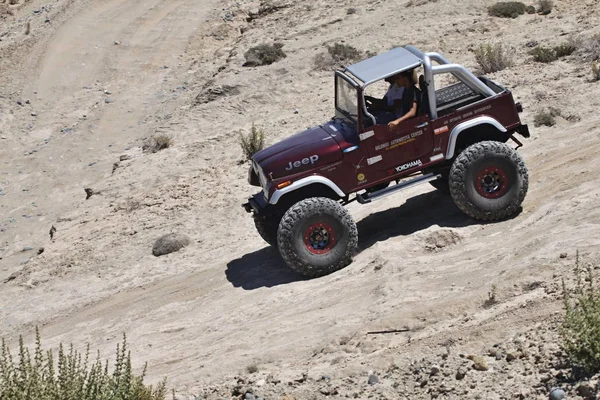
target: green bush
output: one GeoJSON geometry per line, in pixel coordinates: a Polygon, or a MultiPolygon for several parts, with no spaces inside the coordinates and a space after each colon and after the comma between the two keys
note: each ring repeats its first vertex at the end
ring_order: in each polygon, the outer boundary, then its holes
{"type": "Polygon", "coordinates": [[[576,45],[572,42],[568,42],[554,47],[553,49],[555,52],[557,58],[561,58],[573,54],[577,49],[576,45]]]}
{"type": "Polygon", "coordinates": [[[504,18],[516,18],[520,15],[522,15],[525,13],[526,7],[524,3],[520,2],[498,2],[488,8],[488,15],[492,16],[504,18]]]}
{"type": "Polygon", "coordinates": [[[535,48],[530,51],[531,56],[532,55],[535,62],[545,63],[549,63],[557,60],[557,56],[555,50],[547,47],[540,46],[535,48]]]}
{"type": "Polygon", "coordinates": [[[567,355],[574,365],[582,368],[585,373],[592,374],[600,372],[600,291],[595,287],[592,267],[588,266],[584,271],[580,266],[579,255],[577,252],[575,271],[576,285],[572,294],[568,292],[563,280],[563,288],[565,315],[561,331],[562,345],[567,355]]]}
{"type": "Polygon", "coordinates": [[[263,44],[250,48],[244,55],[246,61],[242,66],[258,66],[269,65],[286,57],[286,53],[282,50],[283,44],[279,43],[275,43],[273,44],[263,44]]]}
{"type": "Polygon", "coordinates": [[[526,7],[525,11],[529,14],[535,14],[536,12],[536,8],[534,6],[530,5],[526,7]]]}
{"type": "Polygon", "coordinates": [[[542,15],[546,15],[550,14],[553,8],[553,2],[550,0],[539,0],[538,3],[538,13],[542,15]]]}
{"type": "Polygon", "coordinates": [[[252,125],[251,132],[247,135],[240,134],[240,145],[244,154],[245,160],[251,160],[252,156],[264,148],[264,132],[260,129],[252,125]]]}
{"type": "Polygon", "coordinates": [[[490,44],[484,44],[475,50],[475,56],[477,62],[484,73],[491,73],[500,71],[512,65],[512,60],[508,52],[503,47],[500,43],[493,46],[490,44]]]}
{"type": "Polygon", "coordinates": [[[360,59],[362,54],[359,50],[352,46],[340,43],[336,43],[332,46],[327,46],[328,51],[333,60],[337,62],[352,62],[360,59]]]}
{"type": "Polygon", "coordinates": [[[24,346],[22,335],[19,339],[19,362],[14,361],[8,347],[3,338],[0,359],[0,399],[13,400],[110,400],[164,400],[166,395],[166,379],[155,388],[144,385],[145,366],[141,376],[135,376],[132,371],[130,353],[127,349],[125,334],[121,347],[117,346],[116,360],[113,372],[109,373],[108,361],[103,365],[98,354],[95,362],[89,363],[89,344],[84,357],[71,346],[68,352],[60,345],[56,364],[52,350],[42,351],[39,332],[36,327],[36,346],[33,354],[24,346]]]}

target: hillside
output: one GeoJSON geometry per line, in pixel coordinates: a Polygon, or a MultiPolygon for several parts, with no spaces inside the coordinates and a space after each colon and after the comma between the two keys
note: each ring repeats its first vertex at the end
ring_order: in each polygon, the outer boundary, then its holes
{"type": "Polygon", "coordinates": [[[23,0],[14,6],[0,0],[0,335],[12,343],[39,324],[46,346],[88,342],[108,357],[125,331],[136,362],[148,361],[150,382],[167,376],[181,398],[222,398],[253,389],[257,397],[299,399],[332,397],[377,398],[547,398],[548,388],[561,383],[557,328],[562,310],[561,279],[571,282],[577,250],[583,262],[600,267],[600,228],[598,158],[600,154],[600,82],[591,82],[592,58],[600,56],[600,6],[596,0],[557,0],[550,15],[525,14],[515,19],[491,18],[486,11],[493,1],[367,1],[319,1],[69,0],[23,0]],[[502,42],[514,56],[514,66],[488,76],[510,89],[526,110],[520,117],[531,126],[532,136],[520,151],[529,167],[530,188],[521,213],[511,220],[483,225],[464,216],[447,197],[424,185],[369,206],[349,205],[360,231],[360,252],[348,268],[323,278],[307,280],[288,270],[276,250],[266,247],[241,205],[255,190],[247,184],[248,164],[243,163],[238,137],[254,124],[264,130],[269,144],[328,119],[333,115],[332,71],[317,66],[314,58],[338,41],[375,54],[405,43],[446,55],[450,60],[476,69],[474,49],[481,44],[502,42]],[[244,67],[244,54],[252,45],[281,42],[287,57],[269,66],[244,67]],[[534,44],[553,46],[572,39],[578,43],[578,51],[551,63],[536,63],[528,53],[534,44]],[[154,258],[151,251],[155,239],[168,232],[186,233],[193,242],[182,251],[154,258]],[[174,146],[155,153],[143,152],[144,142],[157,133],[171,136],[174,146]],[[534,116],[551,106],[561,108],[556,125],[533,127],[534,116]],[[458,380],[455,372],[470,365],[468,354],[486,356],[489,371],[470,371],[458,380]],[[408,328],[405,333],[372,335],[366,332],[408,328]],[[528,354],[509,361],[503,356],[520,348],[528,354]],[[489,351],[495,344],[503,353],[498,360],[489,351]],[[378,375],[379,384],[367,384],[370,373],[378,375]],[[498,302],[483,306],[492,291],[498,302]],[[86,201],[85,188],[96,193],[86,201]],[[441,371],[429,376],[434,365],[441,371]]]}

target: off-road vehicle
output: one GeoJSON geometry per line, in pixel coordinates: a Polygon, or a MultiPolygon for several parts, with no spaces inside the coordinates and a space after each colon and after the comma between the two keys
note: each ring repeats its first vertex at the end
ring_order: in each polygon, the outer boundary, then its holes
{"type": "Polygon", "coordinates": [[[335,72],[335,116],[328,122],[290,137],[255,154],[249,173],[249,184],[263,188],[243,206],[252,214],[258,232],[267,243],[278,247],[283,258],[290,267],[302,274],[313,277],[324,275],[343,268],[350,263],[358,245],[357,226],[344,205],[356,200],[359,204],[367,204],[407,188],[428,182],[440,190],[449,192],[457,207],[470,217],[485,221],[504,219],[516,213],[524,199],[528,188],[528,172],[523,160],[516,150],[522,145],[513,135],[529,136],[528,127],[520,122],[521,105],[515,102],[510,91],[484,77],[477,77],[463,66],[451,63],[439,53],[425,53],[411,46],[397,48],[344,68],[335,72]],[[367,87],[399,73],[416,69],[423,72],[419,79],[419,88],[422,94],[416,117],[405,121],[392,130],[378,118],[372,99],[364,94],[367,87]],[[455,83],[436,89],[434,77],[444,74],[455,83]],[[509,138],[517,144],[516,149],[508,145],[509,138]]]}

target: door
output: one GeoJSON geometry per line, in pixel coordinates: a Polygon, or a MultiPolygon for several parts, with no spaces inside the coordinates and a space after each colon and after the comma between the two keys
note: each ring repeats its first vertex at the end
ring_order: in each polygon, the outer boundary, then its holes
{"type": "Polygon", "coordinates": [[[410,119],[390,130],[387,125],[377,125],[372,127],[366,132],[361,134],[361,145],[367,147],[369,156],[368,164],[378,170],[386,171],[390,175],[410,170],[423,164],[421,159],[432,152],[433,144],[433,134],[428,115],[422,115],[410,119]]]}

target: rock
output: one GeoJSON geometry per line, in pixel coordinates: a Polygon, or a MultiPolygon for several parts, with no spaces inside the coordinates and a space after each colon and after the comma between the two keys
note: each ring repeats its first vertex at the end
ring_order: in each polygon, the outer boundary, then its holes
{"type": "Polygon", "coordinates": [[[464,367],[459,367],[457,370],[455,377],[457,380],[461,380],[465,377],[467,373],[467,369],[464,367]]]}
{"type": "Polygon", "coordinates": [[[299,110],[297,107],[294,112],[294,114],[299,114],[299,110]]]}
{"type": "Polygon", "coordinates": [[[437,365],[435,365],[431,367],[430,375],[433,376],[437,375],[440,371],[440,367],[437,365]]]}
{"type": "Polygon", "coordinates": [[[86,194],[86,200],[87,200],[92,197],[95,193],[93,189],[89,188],[85,188],[84,190],[86,194]]]}
{"type": "Polygon", "coordinates": [[[20,106],[23,106],[23,101],[21,100],[17,100],[17,104],[20,106]]]}
{"type": "Polygon", "coordinates": [[[259,380],[254,384],[258,387],[264,386],[266,383],[265,379],[261,379],[259,380]]]}
{"type": "Polygon", "coordinates": [[[526,43],[527,48],[528,47],[531,48],[538,46],[538,41],[532,40],[526,43]]]}
{"type": "Polygon", "coordinates": [[[108,98],[106,98],[105,101],[106,104],[109,104],[114,102],[112,99],[108,98]]]}
{"type": "Polygon", "coordinates": [[[35,112],[31,112],[31,114],[29,114],[33,117],[36,117],[38,114],[35,112]]]}
{"type": "Polygon", "coordinates": [[[114,41],[114,45],[119,45],[122,43],[119,41],[114,41]]]}
{"type": "Polygon", "coordinates": [[[462,241],[462,237],[454,231],[449,229],[441,229],[428,235],[424,240],[425,244],[425,249],[429,251],[439,251],[446,248],[459,243],[462,241]]]}
{"type": "Polygon", "coordinates": [[[40,247],[38,250],[38,253],[36,254],[41,255],[45,250],[45,248],[44,247],[40,247]]]}
{"type": "Polygon", "coordinates": [[[510,362],[516,360],[518,357],[519,359],[521,355],[519,352],[513,351],[508,351],[506,355],[506,361],[510,362]]]}
{"type": "Polygon", "coordinates": [[[560,388],[553,388],[550,392],[549,400],[562,400],[566,398],[566,393],[560,388]]]}
{"type": "Polygon", "coordinates": [[[190,244],[190,240],[188,236],[181,234],[172,233],[163,236],[157,239],[153,247],[152,252],[154,256],[159,256],[169,254],[178,251],[183,248],[190,244]]]}
{"type": "Polygon", "coordinates": [[[253,393],[247,392],[244,397],[245,400],[255,400],[255,396],[252,394],[253,393]]]}
{"type": "Polygon", "coordinates": [[[34,250],[33,249],[33,247],[25,246],[27,247],[23,247],[22,251],[25,252],[34,250]]]}
{"type": "Polygon", "coordinates": [[[375,384],[379,383],[379,379],[377,375],[375,374],[371,374],[368,379],[369,386],[370,385],[375,385],[375,384]]]}
{"type": "Polygon", "coordinates": [[[559,257],[562,259],[563,259],[567,258],[568,254],[566,253],[561,253],[559,257]]]}
{"type": "Polygon", "coordinates": [[[470,359],[473,361],[473,369],[474,369],[478,371],[487,371],[489,368],[484,358],[479,356],[474,356],[470,359]]]}
{"type": "Polygon", "coordinates": [[[593,386],[588,382],[582,382],[577,386],[576,391],[578,395],[586,399],[593,399],[594,397],[594,393],[595,391],[593,386]]]}

